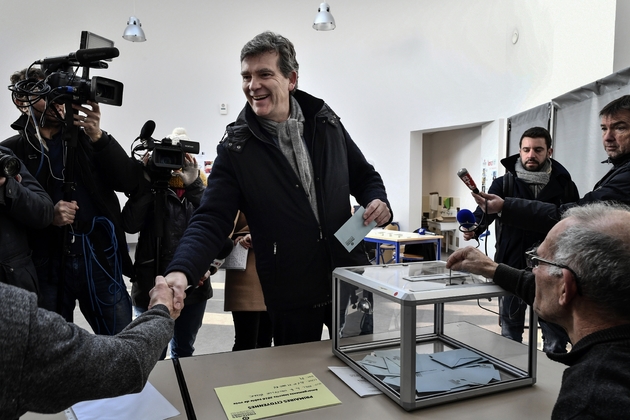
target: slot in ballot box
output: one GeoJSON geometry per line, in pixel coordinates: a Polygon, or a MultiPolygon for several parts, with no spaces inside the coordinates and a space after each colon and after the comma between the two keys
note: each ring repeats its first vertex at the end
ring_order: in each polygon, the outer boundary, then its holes
{"type": "Polygon", "coordinates": [[[404,264],[378,265],[338,268],[333,271],[333,353],[405,409],[409,410],[531,385],[536,382],[536,356],[537,322],[535,313],[530,310],[529,344],[517,343],[483,327],[481,320],[491,318],[496,325],[498,315],[483,311],[483,305],[507,293],[500,287],[479,277],[446,269],[444,261],[433,261],[404,264]],[[470,308],[487,315],[477,316],[470,308]]]}

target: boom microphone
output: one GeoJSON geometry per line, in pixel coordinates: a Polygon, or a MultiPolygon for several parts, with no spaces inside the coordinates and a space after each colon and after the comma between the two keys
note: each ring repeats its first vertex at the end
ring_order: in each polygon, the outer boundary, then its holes
{"type": "Polygon", "coordinates": [[[76,51],[65,56],[48,57],[37,61],[34,64],[46,65],[64,63],[76,63],[79,65],[86,65],[93,62],[114,58],[119,56],[119,50],[114,47],[101,47],[103,48],[81,49],[76,51]]]}
{"type": "Polygon", "coordinates": [[[230,238],[227,238],[224,243],[223,247],[218,254],[211,264],[209,271],[211,275],[215,274],[224,262],[226,258],[230,255],[234,247],[233,242],[230,238]]]}
{"type": "Polygon", "coordinates": [[[75,56],[80,65],[84,65],[92,62],[111,59],[119,56],[119,50],[114,47],[103,47],[99,48],[95,48],[81,49],[76,51],[75,56]]]}
{"type": "Polygon", "coordinates": [[[474,181],[470,175],[466,168],[462,168],[457,172],[457,176],[462,180],[473,193],[478,194],[479,194],[479,191],[474,181]]]}
{"type": "Polygon", "coordinates": [[[141,130],[140,134],[138,138],[142,140],[147,140],[151,139],[151,137],[156,127],[156,123],[152,120],[148,120],[143,126],[141,130]]]}

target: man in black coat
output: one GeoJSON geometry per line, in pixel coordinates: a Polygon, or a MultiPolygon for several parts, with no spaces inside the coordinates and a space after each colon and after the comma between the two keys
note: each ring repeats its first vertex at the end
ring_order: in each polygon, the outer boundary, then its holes
{"type": "Polygon", "coordinates": [[[54,203],[54,215],[52,223],[43,231],[31,233],[30,243],[39,281],[43,308],[61,313],[68,322],[72,320],[77,299],[83,314],[95,332],[102,334],[114,334],[121,331],[131,320],[131,303],[121,274],[131,276],[132,267],[124,232],[121,226],[120,204],[115,191],[132,192],[137,186],[141,171],[113,137],[100,128],[101,117],[99,104],[88,100],[86,104],[71,103],[72,111],[47,92],[46,76],[39,68],[31,68],[27,78],[25,69],[11,75],[13,101],[23,115],[11,126],[19,133],[1,143],[16,154],[49,195],[54,203]],[[69,146],[64,135],[74,129],[78,130],[76,146],[69,146]],[[73,127],[68,126],[65,114],[73,111],[73,127]],[[60,282],[63,290],[59,293],[60,282]]]}
{"type": "MultiPolygon", "coordinates": [[[[495,194],[501,198],[514,197],[550,203],[559,206],[577,201],[579,197],[578,191],[567,170],[558,162],[552,159],[552,140],[548,131],[541,127],[532,127],[524,132],[519,141],[519,153],[500,161],[506,169],[505,176],[495,179],[489,189],[489,194],[495,194]]],[[[526,268],[525,251],[544,240],[546,232],[533,231],[510,225],[502,225],[501,218],[496,214],[485,215],[482,209],[478,206],[474,214],[479,228],[464,233],[464,239],[469,240],[484,232],[494,220],[497,234],[495,261],[520,269],[526,268]]],[[[522,343],[527,304],[517,297],[507,296],[501,299],[501,335],[522,343]]],[[[544,341],[543,351],[565,352],[568,338],[562,329],[541,319],[540,323],[544,341]]]]}
{"type": "Polygon", "coordinates": [[[53,204],[49,196],[35,179],[14,155],[11,150],[0,146],[0,282],[17,286],[38,294],[39,290],[35,267],[31,258],[31,250],[28,243],[28,229],[43,229],[51,223],[53,218],[53,204]],[[5,168],[9,168],[20,166],[19,172],[6,177],[5,168]]]}
{"type": "Polygon", "coordinates": [[[364,225],[374,222],[381,227],[393,219],[381,177],[367,161],[344,127],[339,118],[325,102],[297,89],[298,67],[293,43],[276,33],[264,32],[248,42],[241,51],[242,87],[247,103],[234,123],[228,126],[224,138],[217,148],[217,156],[202,200],[166,272],[166,280],[175,290],[177,300],[182,299],[185,287],[196,285],[208,262],[217,255],[231,231],[238,209],[247,215],[256,254],[256,267],[273,327],[274,345],[281,345],[321,340],[323,324],[332,327],[332,270],[337,266],[368,265],[369,261],[360,246],[349,253],[333,235],[351,216],[350,194],[365,208],[364,225]]]}

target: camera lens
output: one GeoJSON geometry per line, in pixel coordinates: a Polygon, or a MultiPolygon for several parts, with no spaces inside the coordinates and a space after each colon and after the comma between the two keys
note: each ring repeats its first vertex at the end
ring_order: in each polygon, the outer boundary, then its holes
{"type": "Polygon", "coordinates": [[[21,168],[21,164],[20,160],[15,157],[0,153],[0,169],[3,176],[8,177],[13,177],[19,173],[21,168]]]}

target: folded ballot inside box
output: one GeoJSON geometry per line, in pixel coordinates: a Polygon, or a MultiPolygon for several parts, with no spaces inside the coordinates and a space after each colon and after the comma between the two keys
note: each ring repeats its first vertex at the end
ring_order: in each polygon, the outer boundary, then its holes
{"type": "Polygon", "coordinates": [[[225,260],[221,268],[227,269],[238,270],[245,270],[247,262],[248,250],[239,244],[234,246],[232,251],[225,260]]]}

